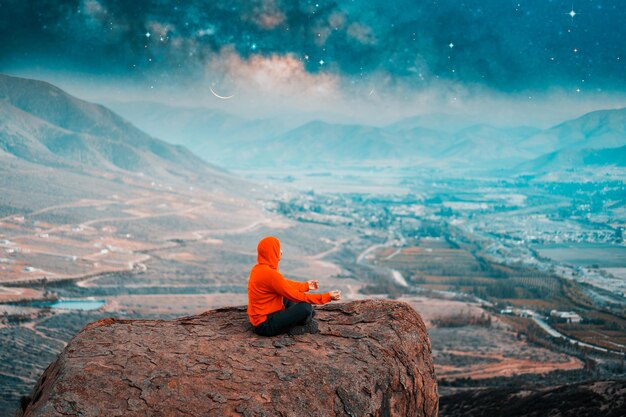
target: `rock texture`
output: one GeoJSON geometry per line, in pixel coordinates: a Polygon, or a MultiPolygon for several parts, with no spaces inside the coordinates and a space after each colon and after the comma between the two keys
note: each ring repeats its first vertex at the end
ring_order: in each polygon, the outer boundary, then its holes
{"type": "Polygon", "coordinates": [[[438,394],[429,338],[420,316],[407,303],[387,300],[364,300],[316,307],[320,333],[266,338],[253,334],[244,307],[224,308],[174,320],[133,320],[105,319],[91,323],[75,336],[55,362],[46,369],[22,409],[17,411],[17,416],[232,416],[436,416],[438,412],[438,394]]]}

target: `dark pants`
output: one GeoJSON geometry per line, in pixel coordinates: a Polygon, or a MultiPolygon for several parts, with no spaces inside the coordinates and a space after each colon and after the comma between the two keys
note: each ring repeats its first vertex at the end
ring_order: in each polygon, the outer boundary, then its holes
{"type": "Polygon", "coordinates": [[[283,302],[286,308],[282,310],[273,313],[267,316],[267,320],[253,328],[255,333],[262,336],[274,336],[286,332],[295,325],[304,325],[313,317],[313,308],[311,304],[303,302],[293,302],[283,297],[283,302]]]}

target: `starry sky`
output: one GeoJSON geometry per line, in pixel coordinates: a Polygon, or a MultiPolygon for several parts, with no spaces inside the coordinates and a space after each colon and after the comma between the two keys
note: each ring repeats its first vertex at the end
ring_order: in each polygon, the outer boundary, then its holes
{"type": "Polygon", "coordinates": [[[0,71],[54,81],[73,91],[95,96],[106,95],[106,91],[162,101],[198,104],[254,113],[255,107],[271,105],[278,111],[286,107],[307,112],[349,112],[355,109],[365,115],[401,116],[408,107],[417,112],[497,108],[506,101],[518,112],[540,112],[558,102],[573,112],[626,104],[626,8],[621,0],[463,0],[362,0],[346,1],[244,0],[134,1],[112,0],[0,0],[0,71]]]}

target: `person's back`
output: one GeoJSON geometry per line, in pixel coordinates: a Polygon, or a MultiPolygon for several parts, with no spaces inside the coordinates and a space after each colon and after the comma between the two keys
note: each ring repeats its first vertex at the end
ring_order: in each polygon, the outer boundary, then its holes
{"type": "MultiPolygon", "coordinates": [[[[283,309],[283,298],[288,297],[286,292],[292,293],[308,291],[309,287],[308,283],[304,282],[297,283],[287,280],[276,270],[265,264],[256,264],[251,271],[248,286],[248,313],[251,322],[255,327],[265,320],[267,315],[277,311],[283,309]],[[286,287],[284,296],[279,293],[281,286],[286,287]]],[[[330,301],[330,295],[326,294],[302,294],[306,296],[320,301],[315,304],[324,304],[330,301]],[[319,300],[319,296],[323,297],[319,300]]]]}
{"type": "Polygon", "coordinates": [[[271,235],[260,241],[257,247],[257,263],[251,270],[248,285],[248,306],[247,311],[250,322],[254,327],[255,333],[266,336],[270,336],[288,331],[295,325],[306,325],[311,322],[314,312],[311,304],[325,304],[332,300],[340,300],[340,292],[335,290],[327,293],[319,294],[307,294],[308,290],[317,289],[317,281],[300,282],[288,280],[278,271],[278,264],[280,260],[281,252],[279,240],[271,235]]]}

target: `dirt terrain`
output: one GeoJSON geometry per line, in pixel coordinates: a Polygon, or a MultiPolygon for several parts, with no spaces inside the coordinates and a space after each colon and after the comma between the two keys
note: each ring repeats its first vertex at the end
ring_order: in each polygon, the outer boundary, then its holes
{"type": "Polygon", "coordinates": [[[460,301],[422,297],[401,297],[400,299],[408,302],[424,319],[433,343],[433,355],[438,378],[450,381],[462,378],[482,379],[500,376],[509,376],[530,373],[544,374],[556,370],[568,370],[581,369],[584,365],[579,359],[565,354],[557,353],[541,347],[530,345],[525,341],[518,339],[513,328],[497,317],[491,317],[491,323],[488,327],[478,326],[445,327],[436,325],[432,322],[448,317],[465,316],[479,316],[490,313],[482,309],[480,304],[460,301]]]}

